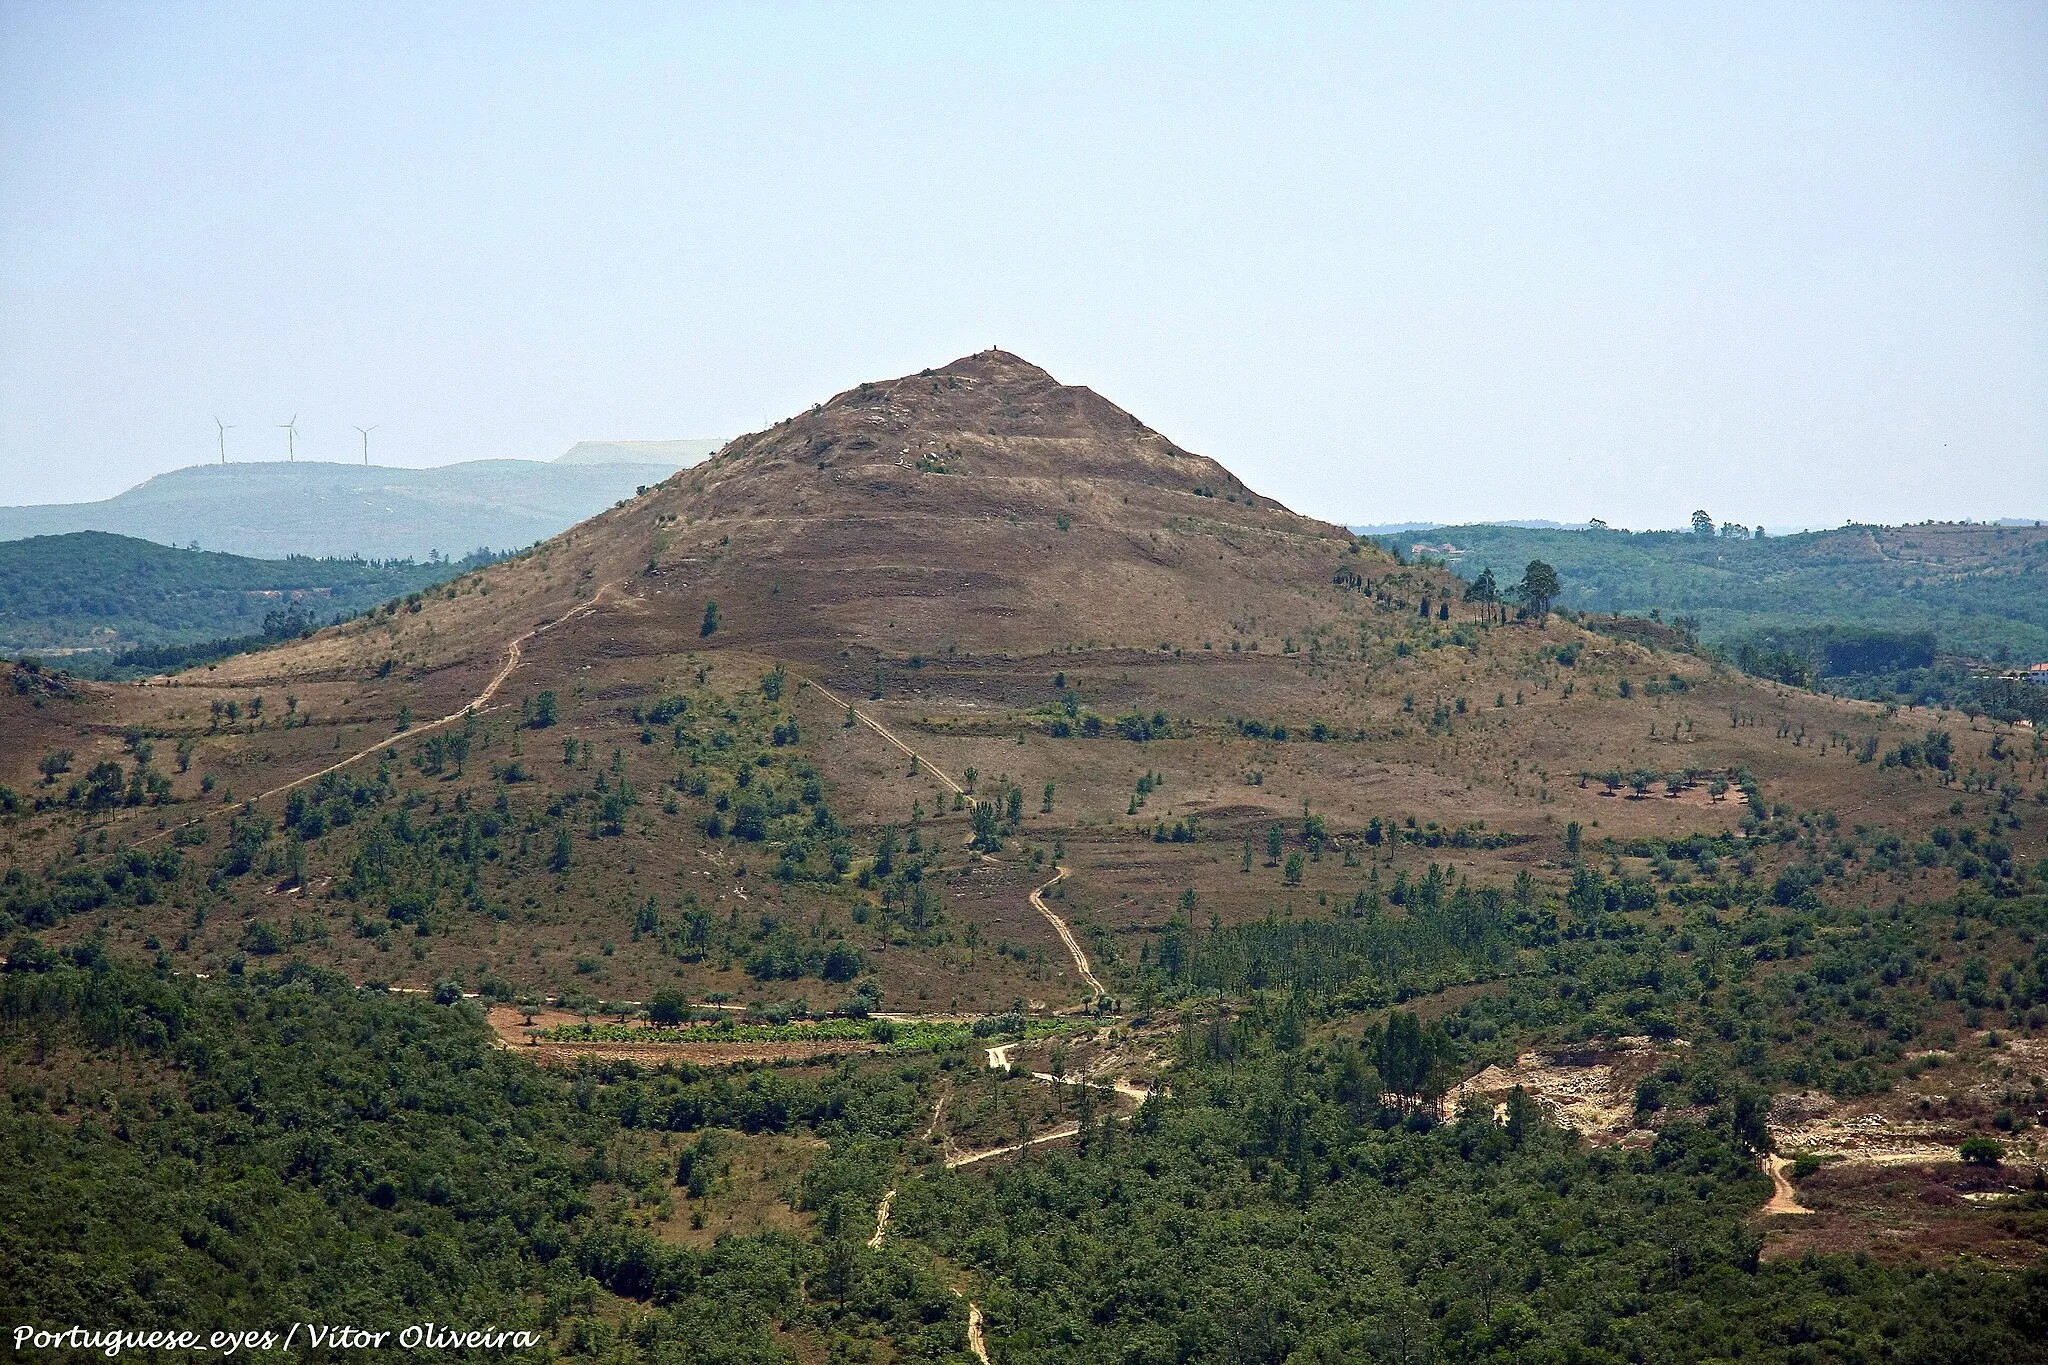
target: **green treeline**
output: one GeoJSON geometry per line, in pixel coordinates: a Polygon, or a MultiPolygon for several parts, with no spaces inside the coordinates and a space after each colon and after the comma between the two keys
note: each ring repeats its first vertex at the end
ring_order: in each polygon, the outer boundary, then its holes
{"type": "Polygon", "coordinates": [[[1324,994],[1364,984],[1366,998],[1381,1004],[1455,981],[1484,979],[1511,964],[1526,932],[1539,932],[1544,920],[1527,900],[1517,906],[1496,888],[1475,889],[1463,881],[1452,887],[1448,871],[1433,863],[1411,890],[1403,876],[1400,913],[1388,913],[1376,893],[1360,892],[1345,918],[1278,919],[1233,926],[1216,925],[1197,937],[1182,919],[1170,924],[1161,939],[1157,964],[1170,982],[1234,994],[1283,987],[1324,994]]]}
{"type": "Polygon", "coordinates": [[[492,562],[497,557],[481,550],[461,560],[258,559],[194,549],[178,549],[99,531],[0,542],[0,654],[59,648],[108,649],[118,644],[133,651],[113,658],[122,667],[161,668],[206,660],[348,617],[393,598],[415,593],[492,562]]]}
{"type": "Polygon", "coordinates": [[[1101,1124],[1080,1148],[979,1175],[937,1176],[903,1187],[894,1207],[905,1231],[987,1277],[987,1327],[1006,1362],[1137,1361],[1396,1362],[1888,1359],[1959,1362],[2048,1360],[2048,1267],[2013,1276],[1973,1270],[1892,1269],[1839,1257],[1760,1263],[1761,1238],[1745,1221],[1767,1190],[1747,1134],[1757,1132],[1755,1101],[1731,1095],[1698,1118],[1669,1123],[1646,1149],[1593,1149],[1545,1122],[1518,1096],[1504,1124],[1479,1111],[1449,1125],[1382,1093],[1376,1042],[1303,1046],[1283,1010],[1235,1031],[1231,1047],[1194,1047],[1177,1072],[1171,1096],[1150,1101],[1134,1125],[1101,1124]]]}
{"type": "Polygon", "coordinates": [[[1696,905],[1681,924],[1645,925],[1601,904],[1597,931],[1566,907],[1422,876],[1395,909],[1189,935],[1189,963],[1264,960],[1292,984],[1186,1007],[1168,1092],[1123,1124],[1084,1103],[1087,1129],[1075,1145],[957,1175],[939,1169],[921,1135],[948,1068],[981,1068],[972,1049],[799,1069],[594,1066],[555,1075],[497,1047],[472,1007],[364,989],[303,965],[201,982],[113,960],[92,940],[58,954],[19,938],[0,977],[0,1224],[10,1229],[0,1299],[21,1320],[114,1320],[137,1327],[311,1316],[535,1325],[569,1358],[788,1362],[785,1328],[854,1361],[880,1335],[907,1361],[958,1359],[965,1314],[933,1256],[967,1268],[1003,1360],[1199,1361],[2041,1360],[2048,1357],[2048,1273],[1882,1266],[1839,1256],[1764,1263],[1748,1218],[1767,1189],[1756,1163],[1770,1089],[1813,1084],[1851,1095],[1925,1059],[1937,1010],[1956,1005],[2015,1022],[2048,998],[2048,904],[2035,895],[1878,912],[1761,901],[1736,924],[1696,905]],[[1498,1124],[1484,1106],[1445,1124],[1422,1101],[1533,1041],[1668,1033],[1675,1022],[1693,1043],[1637,1088],[1638,1121],[1671,1111],[1649,1147],[1592,1149],[1517,1095],[1498,1124]],[[715,1187],[730,1133],[799,1135],[824,1144],[792,1196],[813,1227],[677,1247],[648,1227],[649,1211],[715,1187]],[[1490,970],[1508,948],[1542,969],[1514,973],[1427,1023],[1399,1008],[1351,1033],[1348,1006],[1313,975],[1311,946],[1330,942],[1372,974],[1384,946],[1490,970]],[[896,1187],[896,1232],[879,1252],[865,1246],[882,1190],[896,1187]],[[2022,958],[2001,957],[1996,930],[2019,930],[2022,958]],[[1778,1047],[1787,1020],[1803,1041],[1778,1047]]]}
{"type": "MultiPolygon", "coordinates": [[[[778,1323],[828,1328],[848,1314],[900,1325],[898,1343],[925,1343],[915,1359],[947,1359],[964,1344],[964,1312],[918,1253],[896,1249],[857,1268],[834,1264],[818,1245],[782,1234],[728,1237],[704,1251],[656,1243],[629,1215],[689,1182],[688,1164],[635,1137],[716,1129],[815,1134],[848,1151],[910,1132],[925,1112],[917,1086],[890,1074],[787,1078],[772,1070],[643,1074],[629,1066],[562,1078],[497,1047],[474,1010],[357,989],[335,976],[302,968],[216,983],[164,978],[111,960],[90,944],[60,956],[16,956],[0,979],[0,1052],[8,1088],[0,1116],[0,1217],[10,1253],[0,1259],[0,1301],[13,1321],[116,1323],[137,1328],[313,1320],[375,1324],[429,1321],[541,1327],[572,1355],[601,1357],[620,1330],[601,1305],[612,1293],[662,1309],[632,1325],[632,1346],[695,1361],[782,1362],[791,1358],[771,1335],[778,1323]],[[43,1063],[79,1046],[101,1050],[120,1065],[84,1086],[43,1063]]],[[[811,1184],[824,1197],[864,1168],[856,1157],[820,1161],[811,1184]]]]}
{"type": "MultiPolygon", "coordinates": [[[[1478,525],[1437,528],[1411,536],[1454,545],[1465,552],[1453,562],[1457,573],[1474,580],[1489,566],[1497,575],[1515,572],[1532,558],[1553,564],[1563,583],[1559,605],[1582,611],[1690,616],[1704,639],[1719,646],[1760,633],[1835,629],[1845,645],[1858,631],[1935,633],[1941,648],[1989,659],[2048,658],[2048,535],[2037,528],[1970,526],[1876,528],[1859,526],[1777,537],[1595,529],[1581,531],[1478,525]]],[[[1871,672],[1845,656],[1835,661],[1837,672],[1871,672]]]]}

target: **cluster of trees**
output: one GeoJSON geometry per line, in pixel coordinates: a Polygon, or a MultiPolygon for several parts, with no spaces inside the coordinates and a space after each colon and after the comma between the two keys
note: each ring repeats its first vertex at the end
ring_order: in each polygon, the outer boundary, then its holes
{"type": "MultiPolygon", "coordinates": [[[[1564,589],[1556,569],[1542,559],[1532,559],[1527,563],[1522,580],[1506,588],[1500,586],[1490,566],[1483,568],[1464,590],[1463,599],[1466,603],[1489,607],[1505,602],[1518,603],[1524,615],[1540,622],[1546,619],[1564,589]]],[[[1448,620],[1447,603],[1441,616],[1448,620]]],[[[1423,614],[1428,615],[1426,601],[1423,614]]]]}
{"type": "Polygon", "coordinates": [[[1945,771],[1950,768],[1953,758],[1953,741],[1948,731],[1929,730],[1923,739],[1902,741],[1884,756],[1883,766],[1913,769],[1924,767],[1945,771]]]}
{"type": "MultiPolygon", "coordinates": [[[[858,873],[857,883],[862,890],[877,890],[882,927],[900,929],[909,942],[923,944],[935,942],[946,936],[944,899],[933,884],[936,849],[926,847],[922,837],[921,810],[915,813],[906,840],[900,844],[895,829],[884,829],[878,839],[874,859],[858,873]]],[[[852,911],[857,922],[864,922],[870,913],[864,902],[855,904],[852,911]]]]}
{"type": "Polygon", "coordinates": [[[1170,738],[1173,734],[1172,723],[1163,711],[1156,711],[1149,716],[1141,712],[1131,712],[1117,718],[1115,725],[1117,734],[1124,739],[1141,742],[1156,738],[1170,738]]]}
{"type": "Polygon", "coordinates": [[[811,977],[838,983],[850,982],[866,969],[866,956],[838,931],[817,920],[806,926],[796,927],[775,911],[743,919],[736,904],[722,918],[701,904],[695,892],[685,893],[674,915],[662,915],[652,897],[633,915],[633,938],[652,937],[661,943],[663,950],[681,961],[694,963],[711,959],[738,966],[758,980],[795,980],[811,977]]]}
{"type": "Polygon", "coordinates": [[[749,975],[761,980],[816,978],[835,983],[849,983],[865,969],[865,958],[861,951],[836,934],[799,935],[778,923],[768,927],[762,934],[760,942],[746,955],[744,966],[749,975]]]}
{"type": "Polygon", "coordinates": [[[1304,919],[1270,917],[1250,924],[1222,925],[1219,920],[1197,935],[1183,912],[1162,931],[1157,952],[1141,960],[1159,974],[1163,984],[1236,994],[1267,989],[1296,989],[1314,994],[1344,993],[1361,1003],[1405,998],[1443,984],[1493,975],[1511,961],[1524,936],[1541,932],[1532,898],[1519,902],[1495,888],[1474,888],[1434,864],[1412,887],[1404,883],[1402,914],[1389,914],[1376,892],[1360,892],[1343,917],[1304,919]]]}
{"type": "MultiPolygon", "coordinates": [[[[1690,517],[1691,530],[1695,536],[1707,539],[1715,538],[1739,540],[1752,537],[1750,529],[1742,524],[1731,521],[1722,523],[1717,530],[1714,520],[1705,510],[1695,510],[1690,517]]],[[[1766,538],[1764,528],[1758,524],[1753,534],[1753,539],[1762,540],[1766,538]]]]}
{"type": "Polygon", "coordinates": [[[1435,820],[1417,822],[1411,816],[1405,824],[1372,816],[1359,837],[1368,846],[1405,843],[1427,848],[1487,849],[1508,847],[1529,841],[1531,836],[1504,831],[1485,829],[1483,821],[1466,822],[1455,826],[1447,826],[1435,820]]]}
{"type": "MultiPolygon", "coordinates": [[[[59,804],[93,815],[121,807],[160,804],[171,799],[171,782],[168,776],[150,766],[148,743],[143,742],[132,770],[113,760],[103,760],[69,783],[61,797],[39,797],[38,808],[59,804]]],[[[57,751],[41,760],[45,786],[54,783],[56,776],[69,771],[70,751],[57,751]]]]}
{"type": "Polygon", "coordinates": [[[36,876],[16,865],[0,875],[0,934],[55,927],[73,916],[92,912],[114,905],[150,905],[166,898],[187,875],[190,863],[181,847],[171,846],[147,851],[126,848],[97,867],[73,867],[50,875],[36,876]]]}
{"type": "Polygon", "coordinates": [[[1830,685],[1839,689],[1864,684],[1874,676],[1894,677],[1931,668],[1936,658],[1937,642],[1932,630],[1897,631],[1829,625],[1790,629],[1765,629],[1732,639],[1722,647],[1745,672],[1796,686],[1830,685]]]}

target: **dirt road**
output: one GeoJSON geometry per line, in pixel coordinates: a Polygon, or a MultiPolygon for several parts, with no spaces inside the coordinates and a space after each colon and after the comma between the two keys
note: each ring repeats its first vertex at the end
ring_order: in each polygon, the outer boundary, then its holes
{"type": "Polygon", "coordinates": [[[978,1304],[969,1303],[968,1340],[969,1349],[983,1365],[990,1365],[990,1357],[987,1350],[983,1327],[983,1318],[978,1304]]]}
{"type": "MultiPolygon", "coordinates": [[[[969,1349],[983,1365],[989,1365],[990,1359],[987,1350],[981,1310],[978,1303],[970,1301],[967,1331],[969,1349]]],[[[870,1250],[880,1250],[885,1237],[891,1208],[897,1191],[892,1187],[884,1194],[878,1210],[876,1231],[866,1243],[870,1250]]],[[[956,1287],[953,1291],[956,1297],[965,1298],[964,1292],[956,1287]]]]}
{"type": "Polygon", "coordinates": [[[1151,1091],[1130,1083],[1127,1078],[1109,1082],[1078,1079],[1072,1076],[1061,1078],[1045,1073],[1033,1072],[1029,1074],[1031,1079],[1050,1085],[1073,1085],[1101,1091],[1111,1092],[1133,1100],[1141,1105],[1150,1098],[1151,1091]]]}
{"type": "MultiPolygon", "coordinates": [[[[1062,1084],[1081,1085],[1093,1089],[1114,1092],[1141,1105],[1151,1098],[1151,1089],[1133,1084],[1126,1076],[1110,1081],[1086,1080],[1071,1076],[1061,1078],[1045,1072],[1028,1072],[1031,1079],[1050,1085],[1062,1084]]],[[[986,1048],[987,1067],[992,1070],[1008,1070],[1011,1066],[1010,1053],[1020,1044],[1014,1042],[986,1048]]]]}
{"type": "Polygon", "coordinates": [[[954,1169],[975,1164],[995,1157],[1025,1150],[1031,1146],[1077,1136],[1080,1129],[1078,1122],[1072,1122],[1020,1142],[974,1152],[965,1153],[947,1159],[945,1163],[947,1169],[954,1169]]]}
{"type": "MultiPolygon", "coordinates": [[[[334,763],[261,792],[249,799],[253,804],[282,794],[350,766],[367,757],[394,748],[403,739],[413,739],[460,720],[473,713],[481,713],[516,670],[522,660],[524,643],[598,607],[617,585],[605,584],[589,600],[579,604],[558,617],[531,628],[507,642],[503,663],[480,693],[455,712],[435,720],[412,726],[404,732],[387,737],[334,763]]],[[[201,817],[194,818],[134,841],[133,847],[145,846],[199,821],[201,817]]]]}
{"type": "Polygon", "coordinates": [[[1760,1211],[1767,1215],[1774,1214],[1807,1215],[1815,1211],[1798,1203],[1795,1189],[1784,1172],[1788,1163],[1780,1156],[1773,1154],[1765,1157],[1765,1166],[1774,1183],[1774,1193],[1760,1211]]]}
{"type": "Polygon", "coordinates": [[[838,696],[823,684],[809,679],[806,685],[814,688],[835,705],[845,707],[861,722],[903,753],[917,762],[919,769],[928,772],[953,793],[965,795],[965,790],[961,785],[917,751],[905,743],[874,718],[838,696]]]}
{"type": "Polygon", "coordinates": [[[400,738],[414,738],[460,720],[472,712],[481,713],[516,670],[523,658],[523,647],[526,642],[598,607],[615,588],[615,584],[604,584],[589,600],[574,607],[557,618],[536,626],[508,641],[502,666],[478,695],[455,712],[436,720],[413,726],[402,735],[394,735],[324,768],[263,792],[253,799],[260,800],[281,794],[350,765],[370,755],[394,746],[400,738]]]}
{"type": "MultiPolygon", "coordinates": [[[[1097,998],[1109,993],[1092,971],[1087,956],[1063,918],[1051,910],[1041,894],[1067,875],[1068,868],[1056,867],[1053,877],[1030,893],[1030,902],[1051,924],[1068,950],[1079,974],[1097,998]]],[[[806,685],[813,688],[836,706],[845,707],[862,723],[904,754],[916,760],[921,769],[928,772],[940,783],[953,792],[964,795],[966,790],[951,777],[898,737],[878,721],[819,682],[807,679],[806,685]]]]}
{"type": "Polygon", "coordinates": [[[1069,870],[1061,865],[1055,868],[1055,875],[1030,893],[1030,902],[1052,925],[1070,953],[1080,976],[1087,982],[1097,999],[1109,992],[1093,973],[1086,955],[1063,918],[1051,910],[1041,894],[1066,876],[1069,870]]]}

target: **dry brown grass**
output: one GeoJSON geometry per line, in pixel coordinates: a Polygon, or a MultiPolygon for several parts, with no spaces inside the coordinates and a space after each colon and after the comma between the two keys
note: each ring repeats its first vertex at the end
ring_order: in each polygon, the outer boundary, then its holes
{"type": "MultiPolygon", "coordinates": [[[[148,686],[80,686],[78,699],[33,701],[0,687],[0,782],[36,796],[38,756],[70,747],[76,771],[125,756],[125,731],[153,734],[160,770],[187,743],[190,770],[172,774],[174,805],[116,812],[84,829],[88,852],[167,839],[175,825],[204,813],[216,830],[239,802],[387,738],[412,751],[396,720],[448,715],[484,689],[513,638],[612,588],[602,605],[536,638],[481,723],[484,737],[463,780],[405,779],[431,801],[491,800],[490,768],[521,752],[536,780],[511,789],[517,813],[582,780],[549,758],[567,736],[624,756],[635,787],[652,793],[675,767],[664,745],[640,746],[631,706],[708,673],[711,690],[744,691],[777,659],[792,670],[787,701],[839,816],[863,840],[922,804],[940,844],[953,941],[911,950],[852,930],[841,890],[764,884],[772,853],[702,838],[697,803],[642,804],[625,837],[583,846],[569,880],[523,872],[491,887],[511,917],[458,916],[432,937],[380,947],[347,934],[349,906],[327,898],[345,849],[315,849],[311,894],[290,898],[258,876],[231,882],[203,929],[179,906],[69,923],[55,938],[102,931],[124,952],[156,939],[181,969],[220,970],[247,919],[304,920],[303,956],[354,975],[424,986],[446,971],[499,975],[521,989],[644,999],[664,984],[744,1000],[826,995],[819,982],[756,984],[729,963],[677,964],[631,939],[630,905],[694,892],[718,911],[833,923],[866,948],[891,1006],[933,1012],[1073,1001],[1079,986],[1049,926],[1028,907],[1029,853],[1064,841],[1073,873],[1056,902],[1095,952],[1128,964],[1189,888],[1204,919],[1314,913],[1434,860],[1478,881],[1562,880],[1566,826],[1577,821],[1589,842],[1729,830],[1741,814],[1737,796],[1611,797],[1582,771],[1753,772],[1768,801],[1915,838],[1960,799],[1974,819],[1988,803],[1918,773],[1857,763],[1852,749],[1872,736],[1883,750],[1936,726],[1956,735],[1958,764],[2039,786],[2042,766],[2025,735],[2017,763],[1993,763],[1991,723],[1835,700],[1747,679],[1654,643],[1590,635],[1557,618],[1543,626],[1421,619],[1414,603],[1454,591],[1442,570],[1400,567],[1330,526],[1281,510],[1085,391],[1067,390],[1012,358],[991,354],[841,398],[754,438],[523,557],[469,576],[421,605],[148,686]],[[847,695],[957,778],[976,768],[983,793],[1008,780],[1024,790],[1024,829],[995,863],[959,852],[967,827],[936,780],[810,689],[811,676],[847,695]],[[1518,841],[1498,849],[1365,848],[1356,836],[1373,820],[1483,826],[1518,841]],[[1266,827],[1322,815],[1342,839],[1291,888],[1263,858],[1266,827]],[[1047,733],[1068,690],[1094,715],[1164,711],[1172,736],[1143,743],[1047,733]],[[558,692],[565,721],[545,735],[514,729],[521,699],[558,692]],[[1193,818],[1201,843],[1154,844],[1153,825],[1193,818]],[[1243,736],[1238,718],[1287,724],[1287,743],[1243,736]],[[1144,773],[1164,780],[1135,816],[1129,800],[1144,773]],[[705,599],[717,598],[725,627],[699,636],[705,599]],[[243,719],[216,727],[210,703],[231,700],[243,719]],[[936,451],[949,472],[920,472],[918,456],[936,451]],[[1347,572],[1373,583],[1374,595],[1332,581],[1347,572]]],[[[39,869],[73,849],[80,820],[58,813],[17,818],[0,832],[0,862],[39,869]]],[[[1826,894],[1870,900],[1943,894],[1948,873],[1884,877],[1854,869],[1826,894]]],[[[2042,856],[2042,821],[2012,836],[2025,864],[2042,856]]],[[[1754,849],[1760,877],[1786,855],[1754,849]]]]}
{"type": "Polygon", "coordinates": [[[1989,1169],[1943,1161],[1893,1165],[1849,1164],[1827,1166],[1798,1184],[1798,1198],[1811,1214],[1766,1219],[1763,1257],[1768,1260],[1795,1258],[1809,1253],[1860,1253],[1884,1263],[1942,1264],[1966,1257],[2011,1268],[2034,1264],[2048,1248],[2048,1208],[2041,1207],[2034,1168],[2010,1165],[1989,1169]]]}

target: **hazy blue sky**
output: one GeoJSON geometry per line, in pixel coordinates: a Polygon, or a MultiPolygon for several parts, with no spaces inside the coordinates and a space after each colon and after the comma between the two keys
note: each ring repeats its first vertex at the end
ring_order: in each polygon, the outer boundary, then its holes
{"type": "Polygon", "coordinates": [[[554,456],[578,438],[734,435],[842,389],[998,343],[1109,397],[1296,508],[1347,521],[1596,516],[1630,526],[1681,524],[1691,509],[1771,524],[2048,514],[2048,6],[1910,4],[1293,7],[978,6],[81,5],[0,0],[0,503],[94,498],[214,453],[214,413],[231,423],[230,459],[284,458],[283,421],[299,414],[302,458],[356,458],[361,422],[381,463],[554,456]]]}

